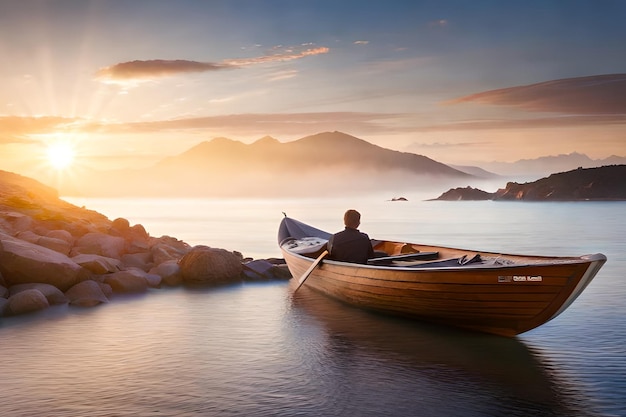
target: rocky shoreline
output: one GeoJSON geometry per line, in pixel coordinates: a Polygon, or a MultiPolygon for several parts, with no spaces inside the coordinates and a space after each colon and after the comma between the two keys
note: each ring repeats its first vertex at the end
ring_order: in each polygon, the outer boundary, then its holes
{"type": "Polygon", "coordinates": [[[532,182],[521,184],[514,182],[507,183],[505,188],[500,189],[493,193],[470,187],[450,189],[434,200],[453,201],[482,201],[487,200],[502,201],[626,201],[626,165],[610,165],[596,168],[580,168],[566,172],[553,174],[548,177],[532,182]]]}
{"type": "Polygon", "coordinates": [[[111,301],[117,294],[142,293],[151,288],[172,287],[184,285],[222,285],[230,283],[292,278],[281,259],[269,259],[255,260],[245,257],[239,252],[199,245],[192,246],[171,236],[152,237],[141,224],[131,225],[124,217],[112,220],[97,212],[76,206],[59,199],[56,191],[32,179],[0,170],[0,317],[17,315],[43,310],[52,305],[65,304],[77,307],[92,307],[111,301]]]}

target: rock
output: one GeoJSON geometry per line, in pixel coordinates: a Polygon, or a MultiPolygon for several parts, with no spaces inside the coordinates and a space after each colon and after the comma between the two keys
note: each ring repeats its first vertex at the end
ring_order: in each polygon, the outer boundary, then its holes
{"type": "Polygon", "coordinates": [[[154,265],[152,261],[152,254],[149,252],[144,252],[140,253],[131,253],[122,255],[120,260],[124,266],[137,268],[145,271],[149,271],[154,265]]]}
{"type": "Polygon", "coordinates": [[[92,280],[86,280],[70,288],[65,294],[69,301],[69,304],[73,306],[86,307],[92,307],[100,304],[109,302],[108,298],[103,291],[101,284],[98,283],[92,280]]]}
{"type": "Polygon", "coordinates": [[[263,260],[254,260],[243,264],[243,273],[246,278],[253,281],[260,280],[266,280],[271,279],[272,276],[271,271],[274,265],[267,261],[263,260]]]}
{"type": "Polygon", "coordinates": [[[124,251],[125,245],[125,240],[118,236],[111,236],[107,234],[99,232],[90,232],[78,239],[74,247],[70,253],[71,256],[75,256],[79,254],[92,254],[99,255],[111,258],[119,259],[124,251]]]}
{"type": "Polygon", "coordinates": [[[0,270],[8,286],[26,283],[44,283],[53,285],[63,291],[89,277],[89,272],[66,256],[50,249],[37,245],[0,233],[0,270]]]}
{"type": "Polygon", "coordinates": [[[5,315],[17,315],[42,310],[49,307],[49,303],[44,294],[42,294],[38,289],[28,289],[11,296],[8,300],[5,306],[4,311],[5,315]]]}
{"type": "Polygon", "coordinates": [[[491,200],[495,194],[478,189],[474,188],[467,186],[469,187],[463,188],[462,187],[451,189],[444,193],[435,200],[454,201],[478,201],[491,200]]]}
{"type": "Polygon", "coordinates": [[[119,236],[123,236],[127,234],[130,228],[130,224],[128,220],[124,218],[117,218],[112,221],[111,226],[110,228],[114,235],[119,236]]]}
{"type": "Polygon", "coordinates": [[[149,235],[141,224],[131,226],[127,239],[127,249],[128,253],[146,252],[151,248],[149,243],[150,239],[149,235]]]}
{"type": "Polygon", "coordinates": [[[15,237],[30,243],[37,244],[41,236],[38,234],[30,230],[24,230],[26,231],[21,231],[15,234],[15,237]]]}
{"type": "Polygon", "coordinates": [[[220,284],[241,281],[243,268],[240,257],[229,251],[200,245],[194,247],[186,254],[182,258],[179,262],[184,283],[199,284],[220,284]]]}
{"type": "Polygon", "coordinates": [[[4,316],[5,314],[5,308],[8,303],[8,299],[0,297],[0,317],[4,316]]]}
{"type": "Polygon", "coordinates": [[[122,268],[122,264],[120,260],[98,255],[88,254],[79,254],[70,259],[95,274],[105,274],[120,271],[122,268]]]}
{"type": "Polygon", "coordinates": [[[71,243],[61,239],[45,236],[41,236],[37,242],[38,245],[48,248],[65,255],[69,254],[72,247],[71,243]]]}
{"type": "Polygon", "coordinates": [[[8,232],[14,235],[20,232],[31,230],[33,227],[35,222],[32,217],[21,213],[13,212],[8,213],[3,213],[3,219],[7,224],[9,229],[8,232]]]}
{"type": "Polygon", "coordinates": [[[125,252],[130,253],[136,253],[145,252],[150,249],[149,242],[149,235],[142,225],[135,225],[131,227],[127,219],[121,218],[117,218],[112,223],[109,231],[109,235],[121,237],[125,240],[125,252]]]}
{"type": "Polygon", "coordinates": [[[56,251],[65,255],[68,255],[70,250],[71,250],[72,244],[65,240],[46,236],[42,236],[30,230],[25,230],[27,231],[18,232],[15,237],[25,241],[45,247],[56,251]]]}
{"type": "Polygon", "coordinates": [[[132,270],[115,272],[104,277],[104,283],[110,285],[114,293],[139,293],[147,291],[148,283],[145,277],[145,273],[139,274],[140,271],[132,270]]]}
{"type": "Polygon", "coordinates": [[[168,286],[177,286],[181,284],[183,280],[182,279],[181,269],[176,260],[170,260],[162,263],[152,268],[149,272],[151,274],[155,274],[160,276],[164,284],[168,286]]]}
{"type": "Polygon", "coordinates": [[[45,296],[47,300],[50,305],[55,305],[64,304],[68,303],[68,299],[61,290],[54,286],[49,284],[35,283],[28,283],[26,284],[20,284],[12,286],[9,288],[11,296],[27,290],[34,289],[38,290],[45,296]]]}
{"type": "Polygon", "coordinates": [[[49,232],[45,234],[45,237],[51,238],[60,239],[65,241],[71,245],[73,244],[75,240],[71,233],[69,231],[65,230],[50,230],[49,232]]]}
{"type": "Polygon", "coordinates": [[[8,298],[9,294],[9,292],[8,288],[2,285],[0,285],[0,298],[8,298]]]}
{"type": "Polygon", "coordinates": [[[151,251],[154,263],[157,265],[167,261],[174,260],[178,261],[187,253],[191,250],[191,247],[187,244],[174,238],[168,236],[164,236],[154,240],[154,242],[151,247],[151,251]]]}

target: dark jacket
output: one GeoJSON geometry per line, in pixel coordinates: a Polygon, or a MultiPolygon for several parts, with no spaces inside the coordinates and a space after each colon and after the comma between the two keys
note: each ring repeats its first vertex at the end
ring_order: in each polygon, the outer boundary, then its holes
{"type": "Polygon", "coordinates": [[[369,258],[373,257],[374,254],[372,245],[368,235],[356,229],[346,227],[345,230],[332,235],[328,243],[328,248],[330,259],[347,262],[365,264],[369,258]]]}

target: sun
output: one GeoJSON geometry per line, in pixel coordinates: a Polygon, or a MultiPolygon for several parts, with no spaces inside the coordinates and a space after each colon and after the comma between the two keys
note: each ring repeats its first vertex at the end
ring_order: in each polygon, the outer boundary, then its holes
{"type": "Polygon", "coordinates": [[[59,143],[51,144],[47,149],[47,158],[50,165],[57,170],[61,170],[69,168],[73,164],[76,152],[74,148],[71,144],[67,143],[63,143],[59,143]]]}

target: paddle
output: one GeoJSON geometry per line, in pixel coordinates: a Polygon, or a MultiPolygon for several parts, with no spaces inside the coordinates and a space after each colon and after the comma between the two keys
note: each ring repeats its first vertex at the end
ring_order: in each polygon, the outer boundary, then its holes
{"type": "Polygon", "coordinates": [[[329,254],[328,250],[324,250],[299,279],[298,284],[298,285],[294,291],[294,293],[301,287],[304,282],[316,267],[320,264],[324,257],[325,257],[329,254]]]}

